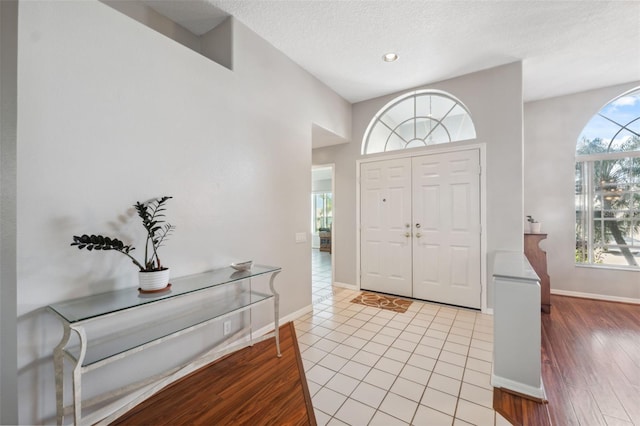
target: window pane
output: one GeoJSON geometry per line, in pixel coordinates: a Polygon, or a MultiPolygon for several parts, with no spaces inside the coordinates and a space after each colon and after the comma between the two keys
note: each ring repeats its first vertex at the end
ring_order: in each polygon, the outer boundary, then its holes
{"type": "Polygon", "coordinates": [[[313,195],[314,231],[315,233],[322,229],[332,228],[332,193],[320,193],[313,195]]]}
{"type": "Polygon", "coordinates": [[[432,96],[432,116],[438,119],[442,119],[448,115],[455,106],[455,102],[451,99],[439,96],[432,96]]]}
{"type": "Polygon", "coordinates": [[[586,187],[585,178],[585,170],[587,165],[584,163],[576,163],[575,188],[576,228],[575,226],[576,240],[576,248],[575,259],[577,263],[588,263],[589,259],[589,251],[587,242],[588,238],[588,216],[586,210],[586,196],[585,192],[586,187]]]}
{"type": "Polygon", "coordinates": [[[324,196],[324,204],[323,229],[331,229],[332,225],[332,194],[327,192],[324,196]]]}
{"type": "Polygon", "coordinates": [[[414,139],[407,144],[406,148],[414,148],[427,146],[423,140],[418,139],[414,139]]]}
{"type": "Polygon", "coordinates": [[[602,140],[603,135],[608,135],[609,140],[619,130],[619,126],[617,126],[610,121],[598,115],[595,115],[584,129],[578,139],[579,143],[577,145],[577,153],[582,154],[593,153],[583,151],[592,151],[585,148],[585,141],[590,141],[598,139],[602,140]]]}
{"type": "Polygon", "coordinates": [[[632,221],[623,219],[619,220],[613,218],[606,218],[603,222],[605,229],[605,241],[599,244],[602,248],[602,264],[629,266],[638,264],[639,254],[640,248],[634,247],[632,238],[633,230],[632,221]]]}
{"type": "Polygon", "coordinates": [[[387,139],[391,133],[391,130],[385,125],[378,121],[373,127],[370,132],[366,148],[366,153],[375,153],[384,152],[387,139]]]}
{"type": "Polygon", "coordinates": [[[446,143],[451,141],[447,132],[442,125],[439,125],[434,127],[433,131],[431,133],[427,138],[427,142],[429,145],[434,144],[446,143]]]}
{"type": "Polygon", "coordinates": [[[444,120],[444,125],[449,131],[452,140],[465,140],[472,139],[476,137],[475,129],[468,113],[460,105],[456,105],[455,107],[444,120]]]}
{"type": "Polygon", "coordinates": [[[404,140],[403,140],[394,133],[392,133],[389,138],[385,147],[384,151],[392,151],[397,150],[404,149],[406,144],[404,140]]]}
{"type": "Polygon", "coordinates": [[[441,119],[454,107],[455,103],[452,99],[443,96],[435,95],[423,95],[416,98],[416,115],[421,116],[432,117],[437,119],[441,119]]]}
{"type": "Polygon", "coordinates": [[[435,121],[429,118],[420,117],[416,119],[416,138],[424,140],[429,133],[432,129],[432,127],[436,125],[435,121]]]}
{"type": "Polygon", "coordinates": [[[640,89],[632,93],[619,97],[606,106],[587,123],[576,145],[576,155],[591,155],[599,160],[576,163],[576,262],[640,268],[640,237],[640,155],[640,139],[638,135],[640,128],[640,89]],[[629,152],[627,157],[619,158],[620,153],[629,152]]]}
{"type": "Polygon", "coordinates": [[[389,127],[394,128],[407,119],[414,116],[414,97],[412,96],[401,101],[396,104],[383,115],[380,117],[381,121],[385,122],[389,127]]]}
{"type": "Polygon", "coordinates": [[[422,95],[416,97],[416,116],[421,117],[432,117],[431,108],[431,95],[422,95]]]}
{"type": "Polygon", "coordinates": [[[475,128],[467,110],[454,98],[445,94],[422,91],[400,97],[399,101],[393,102],[377,113],[373,120],[370,129],[364,136],[362,154],[368,154],[389,151],[433,144],[472,139],[476,137],[475,128]]]}
{"type": "Polygon", "coordinates": [[[594,254],[598,254],[596,262],[608,265],[637,266],[637,250],[633,247],[635,243],[634,235],[636,231],[638,214],[640,213],[640,205],[635,182],[637,178],[637,171],[632,167],[635,163],[634,159],[626,158],[613,160],[593,161],[594,174],[591,213],[593,217],[593,238],[594,254]]]}
{"type": "Polygon", "coordinates": [[[590,154],[601,152],[635,152],[640,151],[640,122],[640,89],[620,97],[611,102],[594,115],[581,132],[576,149],[577,155],[590,154]]]}
{"type": "Polygon", "coordinates": [[[637,150],[637,145],[633,137],[635,135],[628,130],[621,130],[614,138],[610,145],[610,150],[618,152],[625,152],[633,150],[637,150]]]}
{"type": "Polygon", "coordinates": [[[411,119],[403,122],[398,127],[394,129],[397,134],[407,143],[415,138],[415,119],[411,119]]]}

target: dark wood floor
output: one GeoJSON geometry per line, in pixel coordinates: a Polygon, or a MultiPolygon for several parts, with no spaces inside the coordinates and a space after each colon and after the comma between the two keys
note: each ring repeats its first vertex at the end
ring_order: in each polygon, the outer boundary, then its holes
{"type": "Polygon", "coordinates": [[[597,426],[640,425],[640,305],[634,305],[557,296],[552,296],[551,315],[542,314],[542,375],[549,404],[536,404],[524,399],[498,392],[494,393],[494,407],[515,425],[549,425],[549,419],[553,425],[568,426],[574,425],[597,426]],[[545,415],[548,408],[549,418],[545,415]]]}
{"type": "Polygon", "coordinates": [[[512,393],[505,391],[499,388],[494,388],[493,401],[493,408],[513,425],[524,426],[548,426],[552,425],[549,410],[547,404],[541,404],[530,399],[521,397],[512,393]]]}
{"type": "Polygon", "coordinates": [[[289,323],[281,327],[281,358],[276,357],[274,339],[269,339],[237,352],[199,370],[175,383],[136,407],[112,424],[119,425],[306,425],[316,426],[315,419],[293,324],[289,323]]]}

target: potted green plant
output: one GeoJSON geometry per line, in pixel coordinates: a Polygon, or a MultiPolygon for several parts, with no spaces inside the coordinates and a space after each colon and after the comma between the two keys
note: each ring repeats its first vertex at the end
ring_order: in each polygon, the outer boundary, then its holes
{"type": "Polygon", "coordinates": [[[141,219],[147,235],[145,245],[144,262],[140,262],[130,254],[135,248],[130,245],[125,245],[121,240],[100,235],[91,235],[73,236],[72,246],[91,251],[116,251],[128,257],[139,269],[139,281],[141,291],[158,291],[168,288],[170,271],[167,267],[163,266],[158,255],[158,251],[175,227],[165,221],[164,216],[166,202],[173,197],[164,196],[142,203],[137,201],[134,206],[138,215],[141,219]]]}
{"type": "Polygon", "coordinates": [[[527,215],[527,220],[529,223],[529,227],[530,233],[536,233],[536,234],[541,232],[541,224],[530,215],[527,215]]]}

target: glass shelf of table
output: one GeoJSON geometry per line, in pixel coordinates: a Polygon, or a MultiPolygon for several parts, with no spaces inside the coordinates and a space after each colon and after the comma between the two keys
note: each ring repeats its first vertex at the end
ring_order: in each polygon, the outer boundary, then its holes
{"type": "MultiPolygon", "coordinates": [[[[273,298],[273,295],[254,292],[244,292],[239,294],[228,294],[217,296],[214,303],[189,313],[166,317],[161,320],[143,324],[136,327],[120,330],[117,334],[93,340],[87,348],[82,367],[88,367],[101,362],[146,346],[153,342],[157,342],[165,337],[176,336],[182,331],[195,328],[199,325],[204,325],[210,321],[235,312],[239,312],[250,308],[260,303],[273,298]]],[[[77,360],[80,349],[77,345],[65,350],[70,356],[77,360]]]]}
{"type": "Polygon", "coordinates": [[[230,267],[223,268],[189,276],[171,279],[172,286],[165,292],[142,294],[135,288],[130,288],[74,299],[53,304],[48,307],[56,313],[65,321],[71,324],[152,303],[173,298],[209,288],[215,287],[279,271],[282,268],[269,266],[255,265],[248,271],[237,271],[230,267]]]}

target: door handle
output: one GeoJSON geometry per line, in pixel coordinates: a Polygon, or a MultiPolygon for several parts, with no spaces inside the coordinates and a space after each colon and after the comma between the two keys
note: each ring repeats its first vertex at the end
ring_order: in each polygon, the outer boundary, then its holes
{"type": "Polygon", "coordinates": [[[416,234],[416,238],[420,238],[421,237],[421,233],[419,232],[417,233],[416,234]]]}
{"type": "Polygon", "coordinates": [[[410,236],[411,238],[411,233],[410,232],[406,232],[405,235],[405,237],[409,238],[410,236]]]}
{"type": "Polygon", "coordinates": [[[421,227],[420,223],[416,223],[415,227],[416,225],[416,228],[421,228],[421,227]]]}

